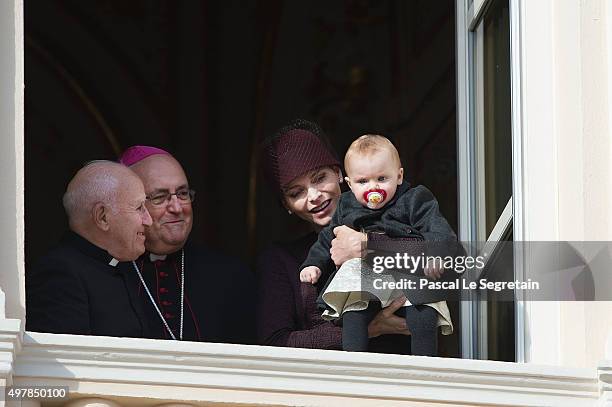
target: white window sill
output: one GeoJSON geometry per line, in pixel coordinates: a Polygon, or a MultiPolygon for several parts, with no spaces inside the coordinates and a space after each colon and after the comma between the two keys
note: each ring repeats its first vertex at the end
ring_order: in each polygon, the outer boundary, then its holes
{"type": "Polygon", "coordinates": [[[8,378],[18,385],[62,385],[70,387],[71,398],[93,396],[142,405],[154,405],[162,402],[267,404],[272,405],[329,405],[333,403],[356,405],[418,405],[433,403],[512,405],[594,406],[601,395],[597,370],[499,362],[360,353],[258,346],[147,340],[143,339],[58,335],[26,332],[22,337],[10,320],[0,320],[1,372],[7,378],[6,367],[13,365],[8,378]]]}

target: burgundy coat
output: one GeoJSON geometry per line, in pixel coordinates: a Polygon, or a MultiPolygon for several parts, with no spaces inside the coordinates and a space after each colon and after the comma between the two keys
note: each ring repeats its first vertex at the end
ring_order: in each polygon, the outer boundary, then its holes
{"type": "Polygon", "coordinates": [[[327,349],[341,349],[341,342],[342,328],[322,319],[321,313],[316,304],[318,293],[317,287],[310,284],[301,283],[299,279],[299,266],[306,257],[311,246],[318,238],[314,232],[303,237],[288,243],[274,245],[263,252],[259,257],[257,263],[258,299],[257,316],[257,328],[258,342],[263,345],[327,349]]]}

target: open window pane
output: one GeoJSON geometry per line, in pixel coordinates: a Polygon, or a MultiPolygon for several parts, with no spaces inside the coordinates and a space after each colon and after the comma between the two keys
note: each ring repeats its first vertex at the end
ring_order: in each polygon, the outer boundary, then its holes
{"type": "MultiPolygon", "coordinates": [[[[484,14],[476,22],[472,32],[473,50],[470,61],[473,65],[474,81],[472,90],[474,97],[474,169],[476,205],[475,227],[477,240],[487,242],[483,251],[489,254],[489,261],[479,277],[497,281],[514,280],[513,252],[511,243],[513,239],[512,192],[512,155],[509,6],[506,0],[493,0],[483,3],[484,14]]],[[[515,319],[513,298],[501,298],[493,292],[482,292],[477,294],[477,301],[473,306],[473,315],[476,325],[474,347],[477,358],[494,360],[515,361],[515,319]]]]}
{"type": "MultiPolygon", "coordinates": [[[[477,353],[480,359],[507,361],[515,361],[515,321],[514,310],[515,302],[513,296],[509,296],[508,291],[498,292],[490,291],[479,291],[476,297],[478,301],[475,307],[476,314],[478,338],[477,345],[477,353]]],[[[479,255],[484,256],[486,260],[485,266],[477,279],[485,279],[490,282],[510,281],[514,279],[514,268],[512,204],[512,197],[507,203],[495,226],[483,248],[479,251],[479,255]]]]}
{"type": "Polygon", "coordinates": [[[483,106],[484,132],[483,136],[484,146],[484,185],[486,236],[489,236],[512,194],[512,163],[510,71],[510,48],[509,11],[507,1],[493,1],[484,16],[482,24],[483,36],[483,106]]]}
{"type": "MultiPolygon", "coordinates": [[[[486,301],[482,303],[486,308],[486,356],[487,360],[516,361],[515,350],[515,304],[513,300],[506,298],[502,298],[502,294],[488,290],[486,301]]],[[[509,242],[513,241],[512,224],[511,222],[506,234],[496,248],[495,257],[483,275],[489,281],[510,281],[514,279],[513,245],[509,242]]]]}

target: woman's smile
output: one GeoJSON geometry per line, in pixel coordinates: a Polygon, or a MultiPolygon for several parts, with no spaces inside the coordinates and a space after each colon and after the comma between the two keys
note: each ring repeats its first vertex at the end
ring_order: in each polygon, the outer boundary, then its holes
{"type": "Polygon", "coordinates": [[[331,202],[331,199],[325,200],[322,204],[315,207],[310,210],[311,213],[318,213],[324,210],[328,207],[331,202]]]}

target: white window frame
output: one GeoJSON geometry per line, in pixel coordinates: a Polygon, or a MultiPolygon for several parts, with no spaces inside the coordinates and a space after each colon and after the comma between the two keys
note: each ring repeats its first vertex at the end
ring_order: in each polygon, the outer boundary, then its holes
{"type": "MultiPolygon", "coordinates": [[[[20,320],[25,326],[25,295],[24,238],[23,210],[24,206],[23,194],[24,184],[23,162],[24,156],[23,123],[23,108],[24,102],[23,85],[24,81],[23,72],[23,4],[21,0],[13,0],[5,4],[15,13],[5,13],[6,16],[16,15],[14,24],[21,25],[20,29],[15,30],[17,36],[14,40],[13,55],[5,59],[7,64],[15,64],[14,89],[13,120],[5,121],[7,134],[15,136],[3,139],[2,167],[5,174],[15,174],[14,201],[6,200],[2,203],[4,218],[12,223],[7,229],[15,231],[14,240],[10,239],[4,247],[2,259],[3,269],[17,269],[17,275],[0,276],[0,287],[19,287],[18,291],[8,289],[6,293],[6,313],[3,308],[0,313],[20,320]]],[[[459,234],[462,240],[472,240],[476,237],[473,230],[475,201],[471,166],[474,161],[471,142],[467,136],[471,130],[470,114],[472,107],[468,85],[471,81],[471,74],[468,68],[469,26],[474,24],[489,2],[488,0],[475,0],[467,11],[467,0],[457,0],[457,44],[458,102],[457,107],[459,162],[460,229],[459,234]]],[[[520,121],[515,116],[521,112],[515,105],[519,103],[516,94],[520,94],[520,82],[515,79],[516,72],[512,68],[513,82],[512,88],[513,118],[513,171],[515,179],[513,212],[515,219],[514,226],[515,236],[520,236],[516,229],[522,227],[516,220],[520,209],[516,182],[521,179],[519,162],[520,140],[515,137],[520,131],[520,121]]],[[[462,307],[462,356],[470,358],[474,357],[470,347],[474,336],[474,322],[465,303],[462,307]]],[[[514,69],[519,50],[518,31],[518,5],[521,0],[510,0],[512,51],[512,65],[514,69]]],[[[1,299],[4,293],[0,292],[0,308],[5,304],[1,299]]],[[[521,331],[520,323],[516,332],[521,331]]]]}
{"type": "MultiPolygon", "coordinates": [[[[468,6],[468,0],[456,0],[457,53],[457,118],[459,222],[459,237],[461,241],[475,241],[487,239],[486,250],[494,250],[496,241],[504,234],[512,221],[513,235],[515,240],[522,240],[523,232],[522,153],[523,113],[521,101],[522,93],[521,68],[521,9],[521,0],[509,0],[511,96],[512,172],[512,196],[490,235],[486,237],[482,231],[482,211],[478,209],[481,205],[484,188],[476,174],[482,174],[482,169],[479,169],[478,150],[483,144],[477,140],[482,136],[478,118],[482,111],[471,87],[476,81],[476,92],[482,91],[482,81],[478,82],[477,73],[480,69],[472,63],[474,59],[473,39],[477,36],[483,15],[492,0],[475,0],[468,6]]],[[[486,344],[479,332],[486,331],[486,313],[484,320],[482,310],[475,298],[471,298],[461,303],[461,353],[464,358],[486,357],[486,344]]],[[[517,363],[526,361],[525,348],[526,338],[525,321],[525,301],[519,296],[515,304],[515,353],[517,363]]],[[[524,266],[521,262],[522,257],[514,253],[514,277],[522,281],[524,266]]],[[[482,58],[476,57],[476,64],[482,64],[482,58]]]]}

